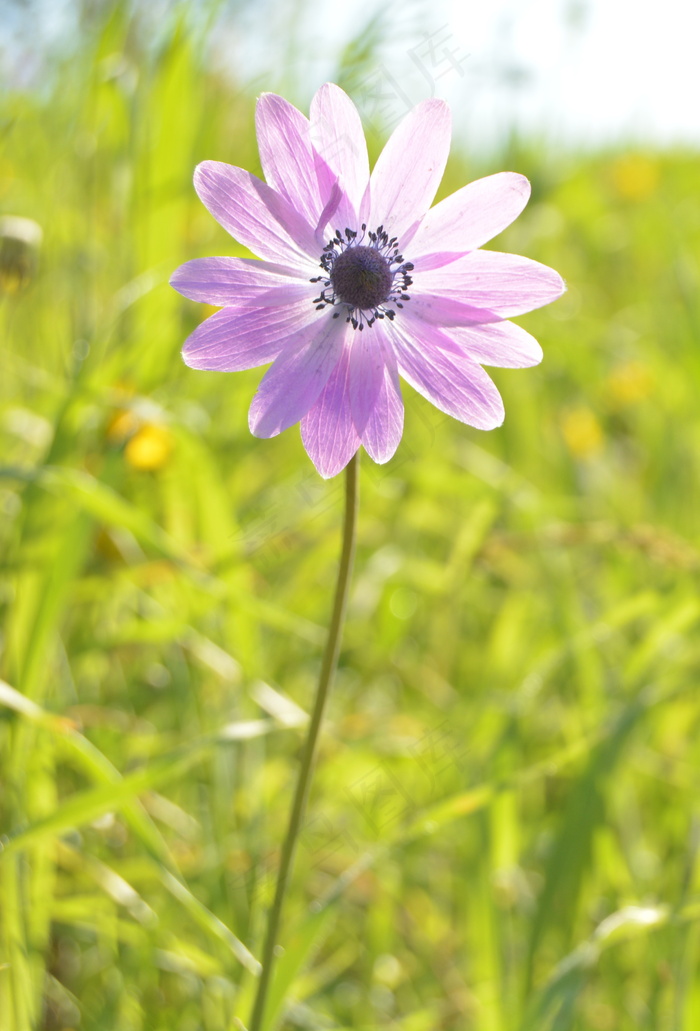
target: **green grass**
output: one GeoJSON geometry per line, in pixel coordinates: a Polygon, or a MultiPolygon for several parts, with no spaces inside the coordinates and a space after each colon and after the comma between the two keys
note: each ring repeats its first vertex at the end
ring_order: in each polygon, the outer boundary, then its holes
{"type": "MultiPolygon", "coordinates": [[[[363,461],[359,552],[344,648],[289,905],[275,995],[280,1027],[465,1031],[694,1031],[700,1025],[698,744],[700,424],[700,202],[694,153],[551,155],[524,141],[490,162],[453,154],[442,193],[480,175],[512,166],[533,180],[533,203],[495,245],[554,265],[570,282],[565,299],[520,321],[540,338],[547,357],[537,370],[493,372],[508,409],[504,428],[485,435],[445,418],[405,388],[408,427],[397,457],[385,468],[363,461]]],[[[339,544],[343,478],[323,484],[305,456],[296,429],[268,442],[250,437],[245,413],[260,373],[213,375],[186,370],[178,349],[205,312],[167,287],[168,274],[183,260],[236,248],[196,200],[190,178],[197,160],[216,157],[257,170],[252,98],[199,67],[195,40],[180,26],[155,50],[144,52],[119,5],[48,95],[5,95],[1,112],[0,209],[37,220],[45,234],[38,273],[25,289],[0,300],[2,639],[0,708],[0,1027],[4,1031],[229,1031],[251,1008],[255,967],[303,731],[319,665],[339,544]]]]}

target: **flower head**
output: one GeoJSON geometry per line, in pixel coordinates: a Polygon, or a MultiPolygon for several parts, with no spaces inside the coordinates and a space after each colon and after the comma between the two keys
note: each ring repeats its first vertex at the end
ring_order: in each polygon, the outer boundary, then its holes
{"type": "Polygon", "coordinates": [[[342,89],[327,83],[313,97],[309,120],[279,95],[263,94],[257,105],[256,126],[265,183],[243,169],[210,160],[197,166],[194,179],[197,194],[220,225],[263,260],[222,257],[195,259],[179,267],[170,283],[186,297],[222,307],[195,330],[183,346],[184,361],[194,369],[236,371],[270,363],[251,405],[248,425],[255,436],[271,437],[300,421],[303,444],[322,477],[338,474],[361,445],[377,463],[387,462],[395,452],[403,431],[403,405],[399,383],[401,377],[442,411],[472,426],[487,430],[502,424],[504,413],[501,397],[481,364],[521,368],[539,363],[543,354],[534,337],[508,320],[557,299],[566,287],[556,271],[524,257],[478,249],[520,215],[531,190],[524,176],[506,171],[470,183],[431,208],[447,160],[451,129],[449,107],[433,98],[416,106],[392,133],[370,174],[366,144],[357,110],[342,89]]]}

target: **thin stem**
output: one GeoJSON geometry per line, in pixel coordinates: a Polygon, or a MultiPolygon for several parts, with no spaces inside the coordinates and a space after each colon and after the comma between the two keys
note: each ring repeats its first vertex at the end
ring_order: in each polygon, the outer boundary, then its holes
{"type": "Polygon", "coordinates": [[[304,747],[300,772],[292,807],[286,837],[283,845],[274,899],[268,918],[268,924],[262,959],[262,968],[250,1024],[249,1031],[261,1031],[274,966],[281,915],[298,838],[305,812],[314,765],[315,755],[326,703],[337,667],[355,547],[355,536],[359,500],[358,481],[358,456],[356,453],[346,468],[346,495],[342,549],[330,626],[323,658],[316,697],[304,747]]]}

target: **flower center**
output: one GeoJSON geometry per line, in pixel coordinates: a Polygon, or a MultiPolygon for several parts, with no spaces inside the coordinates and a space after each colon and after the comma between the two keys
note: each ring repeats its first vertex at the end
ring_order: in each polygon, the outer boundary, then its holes
{"type": "Polygon", "coordinates": [[[370,246],[358,246],[347,249],[336,257],[330,277],[331,284],[337,297],[340,301],[360,310],[374,309],[388,298],[393,280],[393,275],[388,262],[382,253],[370,246]]]}
{"type": "Polygon", "coordinates": [[[412,282],[410,274],[414,267],[411,262],[404,262],[396,237],[390,238],[382,225],[375,231],[367,231],[367,225],[361,224],[359,238],[358,232],[346,227],[344,235],[338,229],[323,250],[319,262],[324,274],[313,278],[310,282],[323,284],[320,295],[312,300],[318,310],[331,306],[338,306],[332,317],[337,319],[342,313],[355,330],[371,327],[378,318],[393,320],[396,314],[395,308],[401,309],[410,298],[406,291],[412,282]]]}

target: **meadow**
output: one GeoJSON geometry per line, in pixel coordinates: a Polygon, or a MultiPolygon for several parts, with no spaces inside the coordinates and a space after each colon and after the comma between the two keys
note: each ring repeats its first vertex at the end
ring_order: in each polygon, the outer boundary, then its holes
{"type": "MultiPolygon", "coordinates": [[[[395,459],[380,468],[363,455],[358,553],[345,638],[292,888],[267,1027],[410,1031],[692,1031],[700,1026],[699,738],[700,220],[697,153],[623,146],[594,153],[558,153],[515,135],[496,156],[453,151],[439,197],[484,174],[511,168],[531,178],[534,195],[523,215],[491,245],[553,265],[569,283],[557,304],[517,320],[541,340],[546,360],[534,370],[493,370],[508,412],[504,426],[486,435],[442,416],[405,386],[406,432],[395,459]]],[[[208,215],[191,188],[194,165],[212,157],[260,172],[254,133],[254,93],[204,67],[195,39],[177,19],[150,49],[118,3],[108,19],[88,26],[79,52],[44,89],[7,91],[0,101],[0,214],[32,218],[44,231],[36,263],[19,268],[5,240],[0,251],[0,558],[0,1031],[230,1031],[246,1021],[305,720],[315,688],[339,549],[343,478],[322,482],[304,452],[296,428],[265,442],[249,435],[246,411],[261,371],[226,375],[190,371],[179,358],[183,341],[208,312],[168,287],[170,272],[188,257],[244,253],[208,215]]],[[[345,52],[336,79],[342,86],[372,54],[358,44],[345,52]]]]}

